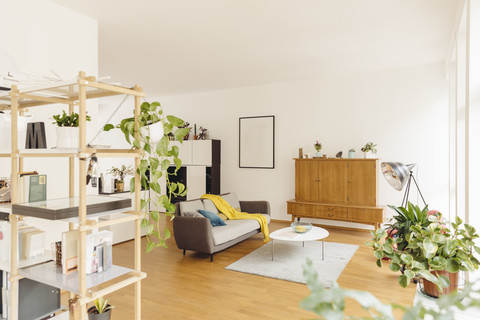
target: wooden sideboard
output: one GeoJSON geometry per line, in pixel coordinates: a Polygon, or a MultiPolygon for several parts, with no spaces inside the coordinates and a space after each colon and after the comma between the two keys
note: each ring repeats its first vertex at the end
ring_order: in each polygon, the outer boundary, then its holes
{"type": "Polygon", "coordinates": [[[360,223],[374,225],[377,229],[384,220],[384,207],[377,204],[378,194],[378,159],[331,159],[316,158],[312,159],[295,159],[295,199],[287,202],[287,213],[292,215],[292,219],[303,217],[336,220],[360,223]]]}

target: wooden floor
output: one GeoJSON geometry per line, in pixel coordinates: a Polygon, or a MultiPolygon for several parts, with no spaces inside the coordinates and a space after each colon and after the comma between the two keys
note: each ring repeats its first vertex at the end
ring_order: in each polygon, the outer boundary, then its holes
{"type": "MultiPolygon", "coordinates": [[[[225,267],[263,245],[262,234],[252,238],[216,254],[212,264],[208,255],[188,251],[185,257],[177,247],[173,238],[168,241],[168,249],[158,248],[149,254],[142,253],[142,268],[147,274],[147,278],[142,281],[142,320],[169,319],[301,319],[312,318],[314,315],[299,308],[300,301],[309,294],[308,286],[301,284],[225,270],[225,267]]],[[[397,275],[390,271],[387,266],[381,269],[377,267],[371,249],[363,244],[370,238],[369,232],[329,228],[330,235],[325,241],[360,245],[359,248],[340,276],[338,282],[342,287],[369,291],[386,303],[390,301],[406,305],[413,303],[415,290],[413,286],[403,290],[398,284],[397,275]]],[[[112,318],[116,320],[133,320],[133,285],[109,295],[111,303],[115,306],[112,318]]],[[[128,267],[133,267],[133,241],[113,246],[114,263],[128,267]]],[[[367,314],[355,303],[350,300],[347,304],[348,313],[356,315],[367,314]]],[[[288,226],[289,222],[272,222],[270,226],[271,231],[288,226]]]]}

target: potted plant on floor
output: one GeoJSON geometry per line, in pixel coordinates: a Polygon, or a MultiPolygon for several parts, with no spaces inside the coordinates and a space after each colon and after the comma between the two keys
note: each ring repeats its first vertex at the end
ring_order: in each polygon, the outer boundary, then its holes
{"type": "MultiPolygon", "coordinates": [[[[447,228],[440,213],[428,214],[421,213],[419,219],[407,228],[408,222],[403,225],[403,229],[395,229],[397,237],[388,237],[388,232],[380,228],[373,233],[373,241],[368,243],[374,250],[374,254],[377,259],[377,266],[382,267],[382,257],[388,257],[390,261],[390,269],[395,272],[402,271],[398,281],[402,287],[406,287],[412,280],[417,281],[421,279],[423,283],[424,293],[437,298],[441,294],[450,292],[457,289],[458,271],[473,271],[478,269],[479,262],[475,255],[480,253],[480,248],[476,246],[474,242],[479,236],[474,228],[466,223],[462,229],[462,221],[458,216],[452,225],[452,229],[447,228]]],[[[413,206],[409,202],[409,209],[404,208],[408,212],[413,206]]]]}
{"type": "MultiPolygon", "coordinates": [[[[176,175],[182,164],[179,154],[178,146],[170,146],[170,140],[168,136],[172,134],[181,143],[190,130],[184,121],[173,115],[165,115],[159,102],[143,102],[140,108],[139,123],[139,130],[135,132],[135,123],[133,117],[122,120],[119,125],[115,126],[108,124],[103,129],[107,131],[116,127],[121,129],[128,143],[137,148],[142,150],[141,160],[137,172],[139,174],[141,187],[152,192],[145,192],[144,197],[141,201],[141,208],[145,213],[141,228],[145,228],[147,243],[145,251],[149,252],[158,247],[166,247],[166,240],[172,235],[167,227],[162,228],[160,222],[161,213],[173,220],[176,207],[171,202],[172,196],[185,196],[187,190],[182,183],[171,182],[169,176],[176,175]],[[161,126],[163,130],[151,130],[154,124],[161,126]],[[170,166],[176,166],[173,174],[167,171],[170,166]],[[161,187],[166,184],[165,190],[161,187]],[[157,134],[161,131],[161,135],[157,134]]],[[[130,192],[135,192],[135,177],[130,180],[130,192]]]]}
{"type": "Polygon", "coordinates": [[[89,320],[110,320],[111,318],[112,309],[115,307],[107,303],[110,301],[108,299],[104,299],[104,297],[100,297],[100,298],[94,300],[94,306],[88,309],[88,316],[89,320]]]}
{"type": "Polygon", "coordinates": [[[131,165],[127,166],[123,165],[119,168],[114,166],[109,170],[108,169],[107,173],[111,174],[116,178],[115,183],[116,191],[119,192],[123,192],[124,190],[124,180],[127,175],[133,175],[134,171],[131,165]]]}
{"type": "Polygon", "coordinates": [[[361,151],[364,152],[364,158],[373,158],[376,156],[377,150],[375,147],[378,145],[372,142],[368,142],[365,146],[361,148],[361,151]]]}
{"type": "MultiPolygon", "coordinates": [[[[61,115],[53,115],[54,122],[52,123],[57,125],[56,131],[57,135],[57,141],[56,148],[78,148],[79,138],[79,127],[78,129],[79,121],[79,117],[78,113],[73,112],[68,116],[65,111],[61,115]]],[[[86,117],[86,121],[91,121],[91,117],[87,115],[86,117]]]]}

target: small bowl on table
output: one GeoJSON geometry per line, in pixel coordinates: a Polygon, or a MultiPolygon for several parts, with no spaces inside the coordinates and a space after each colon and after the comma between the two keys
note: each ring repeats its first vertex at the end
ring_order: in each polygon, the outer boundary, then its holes
{"type": "Polygon", "coordinates": [[[292,229],[297,233],[301,233],[301,234],[309,232],[312,228],[313,227],[311,223],[307,222],[296,221],[291,224],[292,229]]]}

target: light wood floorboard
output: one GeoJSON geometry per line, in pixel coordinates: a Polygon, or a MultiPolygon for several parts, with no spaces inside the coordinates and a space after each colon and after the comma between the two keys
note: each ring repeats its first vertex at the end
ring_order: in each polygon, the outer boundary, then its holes
{"type": "MultiPolygon", "coordinates": [[[[177,319],[302,319],[313,318],[314,314],[305,311],[299,308],[300,301],[309,294],[308,286],[301,284],[225,270],[225,267],[263,245],[261,234],[214,255],[212,264],[208,255],[188,251],[185,257],[177,247],[173,238],[169,240],[167,249],[159,248],[148,254],[142,253],[142,270],[147,273],[147,278],[142,281],[142,319],[154,320],[177,319]]],[[[369,232],[364,231],[327,228],[331,234],[325,241],[360,245],[359,248],[340,276],[338,282],[342,287],[369,291],[384,302],[394,302],[409,306],[413,301],[415,290],[413,285],[406,289],[401,288],[397,281],[398,275],[390,271],[387,265],[380,269],[376,265],[371,249],[363,244],[371,238],[369,232]]],[[[110,301],[115,307],[112,318],[116,320],[133,320],[134,286],[129,286],[110,295],[110,301]]],[[[113,247],[114,264],[133,267],[133,240],[113,247]]],[[[348,315],[368,315],[354,301],[347,301],[348,315]]],[[[272,222],[270,226],[271,231],[288,226],[288,222],[272,222]]],[[[142,239],[144,249],[146,240],[142,239]]]]}

